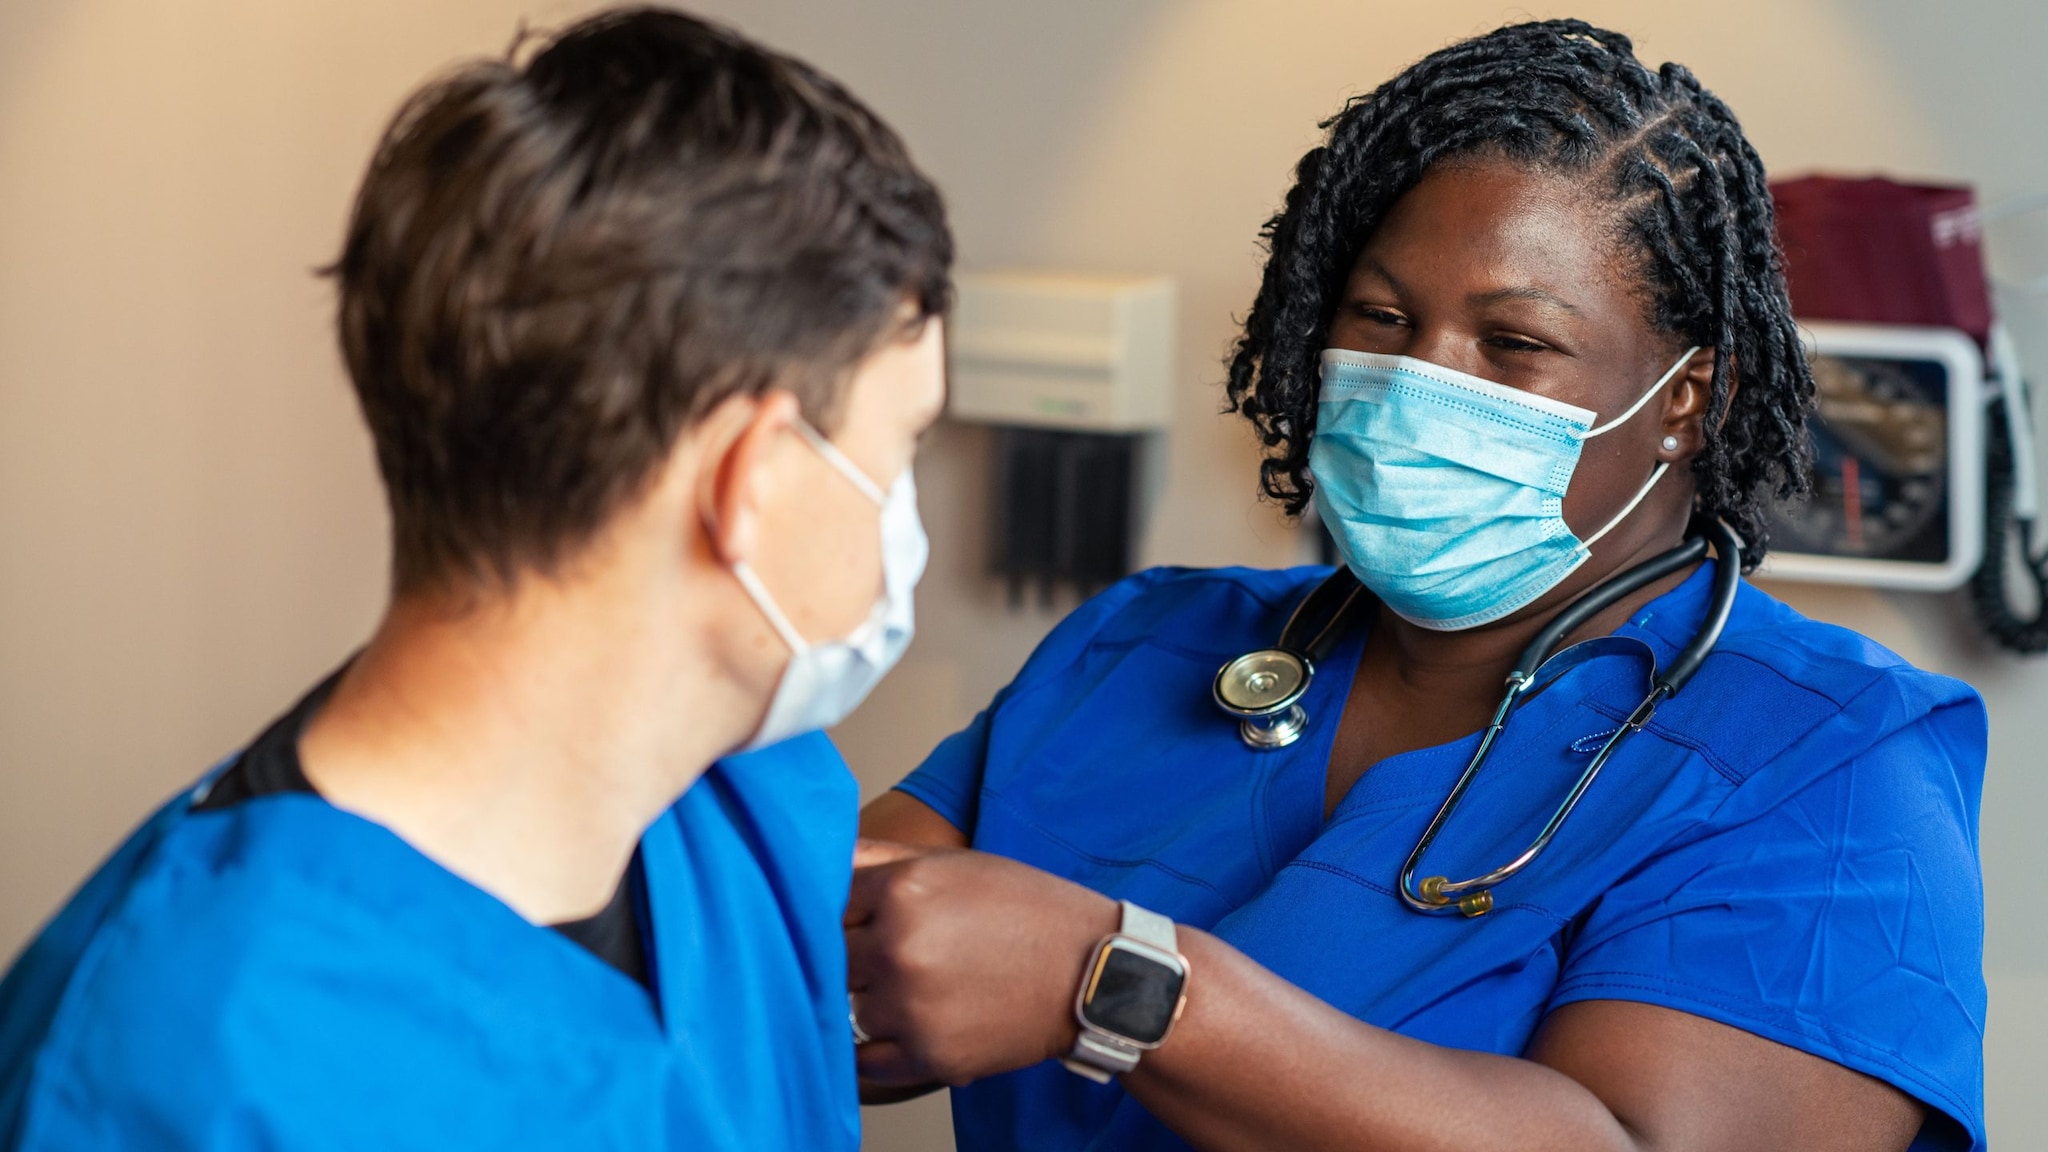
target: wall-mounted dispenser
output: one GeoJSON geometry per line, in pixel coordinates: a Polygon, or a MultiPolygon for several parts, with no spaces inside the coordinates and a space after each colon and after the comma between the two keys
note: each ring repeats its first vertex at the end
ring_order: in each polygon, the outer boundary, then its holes
{"type": "Polygon", "coordinates": [[[1169,278],[1118,278],[1042,273],[963,274],[948,336],[951,361],[949,413],[954,419],[995,425],[991,568],[1008,581],[1014,601],[1034,584],[1048,603],[1062,584],[1087,595],[1130,572],[1138,512],[1140,458],[1147,443],[1170,423],[1177,294],[1169,278]]]}
{"type": "Polygon", "coordinates": [[[1167,425],[1177,296],[1173,280],[1162,278],[1134,279],[1048,274],[962,274],[950,332],[952,371],[949,411],[955,419],[1009,426],[1071,429],[1090,432],[1144,432],[1167,425]]]}

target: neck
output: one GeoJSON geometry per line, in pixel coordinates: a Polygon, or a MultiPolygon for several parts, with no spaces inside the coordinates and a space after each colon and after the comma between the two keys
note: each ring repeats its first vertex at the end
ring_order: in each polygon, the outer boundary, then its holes
{"type": "Polygon", "coordinates": [[[643,832],[716,758],[743,740],[760,704],[722,672],[703,645],[659,642],[673,607],[632,589],[527,577],[514,589],[462,607],[428,597],[400,597],[301,739],[300,752],[308,777],[328,800],[391,829],[427,856],[502,900],[532,922],[548,924],[592,915],[609,901],[643,832]]]}
{"type": "MultiPolygon", "coordinates": [[[[1446,704],[1439,712],[1459,734],[1476,729],[1497,705],[1508,674],[1536,635],[1572,603],[1602,581],[1675,547],[1679,540],[1661,533],[1637,543],[1601,567],[1598,574],[1571,581],[1533,606],[1496,624],[1455,632],[1434,631],[1411,623],[1382,606],[1365,659],[1368,665],[1378,663],[1381,676],[1394,676],[1409,693],[1446,704]]],[[[1681,584],[1694,569],[1690,566],[1623,597],[1559,642],[1560,648],[1587,638],[1610,634],[1646,604],[1681,584]]]]}

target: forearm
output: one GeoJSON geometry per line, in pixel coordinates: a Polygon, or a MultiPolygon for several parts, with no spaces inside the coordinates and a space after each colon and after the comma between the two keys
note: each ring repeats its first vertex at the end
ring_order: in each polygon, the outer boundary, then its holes
{"type": "Polygon", "coordinates": [[[1184,1016],[1164,1045],[1124,1078],[1124,1087],[1167,1125],[1198,1148],[1220,1152],[1281,1148],[1384,1152],[1503,1149],[1636,1152],[1640,1143],[1590,1090],[1562,1073],[1532,1061],[1438,1047],[1363,1024],[1286,982],[1212,936],[1183,927],[1180,933],[1192,974],[1184,1016]]]}
{"type": "MultiPolygon", "coordinates": [[[[1212,1152],[1341,1149],[1345,1152],[1490,1152],[1504,1149],[1573,1152],[1739,1152],[1778,1146],[1820,1152],[1904,1151],[1922,1125],[1923,1105],[1891,1084],[1731,1025],[1651,1003],[1599,999],[1568,1003],[1546,1014],[1523,1059],[1439,1047],[1366,1025],[1297,988],[1210,935],[1183,926],[1179,942],[1190,963],[1186,1011],[1165,1042],[1123,1078],[1126,1089],[1189,1143],[1212,1152]]],[[[858,1050],[861,1075],[873,1084],[961,1083],[1033,1065],[1074,1046],[1073,991],[1099,940],[1117,928],[1119,909],[1100,893],[987,853],[863,844],[848,909],[848,956],[858,1012],[876,1041],[858,1050]]]]}

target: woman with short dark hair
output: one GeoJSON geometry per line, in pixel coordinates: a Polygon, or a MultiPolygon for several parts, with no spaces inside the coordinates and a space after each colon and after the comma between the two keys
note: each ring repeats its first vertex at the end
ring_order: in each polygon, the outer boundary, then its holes
{"type": "Polygon", "coordinates": [[[1262,486],[1291,512],[1314,503],[1344,559],[1338,573],[1156,570],[1133,577],[1070,616],[981,715],[863,818],[867,836],[966,853],[870,845],[854,886],[848,933],[863,1074],[871,1087],[950,1081],[963,1149],[1981,1149],[1982,901],[1975,841],[1986,723],[1977,694],[1840,629],[1807,620],[1739,579],[1766,551],[1765,502],[1802,490],[1811,381],[1789,309],[1763,168],[1729,109],[1681,66],[1644,67],[1625,37],[1570,20],[1504,28],[1433,54],[1334,117],[1267,230],[1272,253],[1230,369],[1228,396],[1268,445],[1262,486]],[[1226,660],[1275,645],[1296,609],[1332,622],[1232,683],[1226,660]],[[1589,638],[1558,676],[1535,672],[1528,650],[1589,638]]]}

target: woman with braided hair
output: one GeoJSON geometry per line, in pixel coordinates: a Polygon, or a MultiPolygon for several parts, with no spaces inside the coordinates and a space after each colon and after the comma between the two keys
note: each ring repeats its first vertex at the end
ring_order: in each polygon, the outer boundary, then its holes
{"type": "MultiPolygon", "coordinates": [[[[1811,383],[1787,300],[1763,168],[1730,110],[1681,66],[1644,67],[1625,37],[1570,20],[1507,27],[1434,54],[1333,117],[1266,232],[1271,254],[1230,367],[1228,397],[1267,445],[1262,489],[1291,513],[1314,505],[1364,592],[1303,698],[1304,735],[1258,750],[1207,699],[1219,664],[1271,644],[1324,571],[1146,571],[1095,599],[1057,628],[988,709],[868,812],[846,928],[860,1069],[872,1100],[950,1082],[962,1149],[1981,1149],[1982,899],[1975,841],[1986,723],[1975,693],[1741,584],[1721,638],[1690,681],[1620,748],[1541,856],[1463,916],[1403,883],[1403,864],[1468,764],[1520,652],[1580,596],[1718,519],[1741,539],[1717,550],[1750,566],[1766,551],[1765,502],[1800,490],[1811,383]]],[[[1428,873],[1476,877],[1520,853],[1643,696],[1642,661],[1603,655],[1551,682],[1519,708],[1430,852],[1428,873]]],[[[1693,561],[1607,606],[1572,634],[1672,663],[1703,625],[1718,564],[1693,561]]]]}

